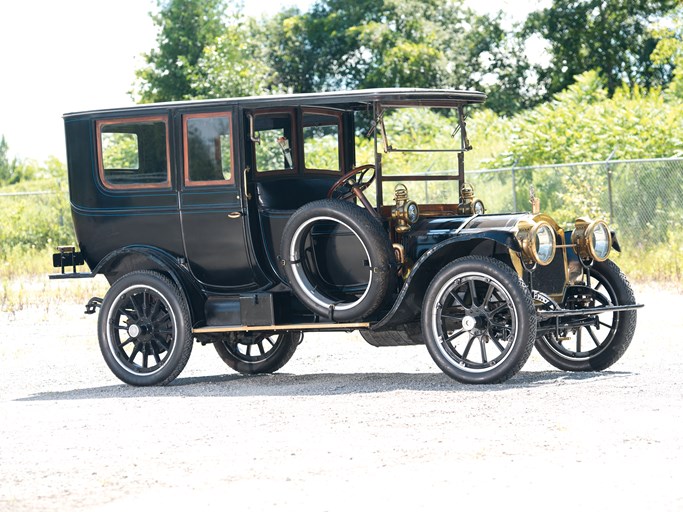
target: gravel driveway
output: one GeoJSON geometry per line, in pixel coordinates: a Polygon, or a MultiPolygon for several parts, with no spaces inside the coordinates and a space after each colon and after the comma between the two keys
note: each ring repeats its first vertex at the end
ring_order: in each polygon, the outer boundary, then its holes
{"type": "Polygon", "coordinates": [[[277,511],[422,510],[432,506],[549,510],[637,510],[683,510],[683,491],[679,483],[683,466],[683,296],[651,287],[639,287],[636,296],[648,306],[640,312],[636,339],[621,361],[604,373],[573,374],[556,371],[534,353],[520,374],[506,384],[481,387],[461,385],[443,375],[431,361],[425,347],[373,348],[355,334],[308,334],[291,362],[277,375],[242,377],[223,365],[212,347],[195,346],[187,368],[171,387],[137,389],[120,384],[104,365],[96,340],[96,318],[82,315],[82,305],[70,304],[51,311],[32,310],[0,315],[0,510],[129,510],[140,507],[196,510],[235,507],[242,511],[277,511]]]}

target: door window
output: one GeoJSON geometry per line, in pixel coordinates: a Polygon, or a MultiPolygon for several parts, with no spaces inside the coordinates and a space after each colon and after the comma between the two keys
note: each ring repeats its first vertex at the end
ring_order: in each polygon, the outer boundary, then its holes
{"type": "Polygon", "coordinates": [[[233,166],[233,153],[231,139],[231,113],[204,113],[202,114],[192,114],[184,116],[183,133],[184,143],[185,185],[228,184],[234,183],[233,166]]]}
{"type": "Polygon", "coordinates": [[[341,171],[340,152],[340,146],[341,118],[338,116],[313,112],[305,112],[303,116],[303,137],[305,166],[306,170],[316,170],[341,171]]]}

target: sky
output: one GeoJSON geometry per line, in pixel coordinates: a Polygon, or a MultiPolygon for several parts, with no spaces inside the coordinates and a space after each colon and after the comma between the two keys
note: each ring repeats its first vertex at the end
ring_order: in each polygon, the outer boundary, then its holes
{"type": "MultiPolygon", "coordinates": [[[[128,93],[133,87],[135,69],[144,66],[143,54],[155,46],[156,30],[148,13],[156,10],[156,0],[22,0],[0,2],[0,135],[4,135],[9,146],[10,156],[42,162],[51,155],[65,161],[64,137],[62,115],[68,112],[133,105],[133,101],[128,93]]],[[[500,9],[517,19],[523,19],[527,13],[539,7],[543,0],[466,0],[467,4],[480,12],[494,12],[500,9]]],[[[294,5],[305,11],[314,0],[245,0],[245,15],[256,16],[276,12],[283,7],[294,5]]]]}

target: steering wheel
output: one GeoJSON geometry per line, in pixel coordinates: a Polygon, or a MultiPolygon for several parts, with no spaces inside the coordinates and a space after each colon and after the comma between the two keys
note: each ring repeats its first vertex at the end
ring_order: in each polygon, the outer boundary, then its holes
{"type": "Polygon", "coordinates": [[[372,183],[376,176],[374,164],[366,164],[354,168],[350,171],[346,173],[335,182],[330,188],[327,195],[328,198],[332,198],[335,192],[345,185],[349,190],[340,191],[338,199],[345,200],[355,196],[365,204],[367,201],[363,193],[372,183]]]}

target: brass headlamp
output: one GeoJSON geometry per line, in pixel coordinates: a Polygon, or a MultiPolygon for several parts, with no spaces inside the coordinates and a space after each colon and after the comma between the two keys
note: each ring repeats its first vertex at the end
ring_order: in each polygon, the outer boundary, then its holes
{"type": "Polygon", "coordinates": [[[575,222],[575,228],[572,234],[571,240],[575,250],[581,259],[601,262],[606,260],[610,254],[612,243],[612,237],[606,222],[599,220],[594,221],[586,217],[580,217],[575,222]]]}
{"type": "Polygon", "coordinates": [[[408,198],[408,194],[406,186],[402,184],[398,184],[395,188],[395,198],[396,203],[394,207],[392,207],[392,218],[396,223],[395,229],[397,233],[404,233],[410,230],[411,225],[415,223],[419,217],[419,209],[416,203],[408,198]]]}
{"type": "Polygon", "coordinates": [[[542,266],[546,266],[552,262],[555,255],[556,247],[556,233],[552,226],[547,222],[543,220],[523,220],[518,225],[517,238],[520,244],[525,262],[528,264],[538,264],[542,266]]]}

